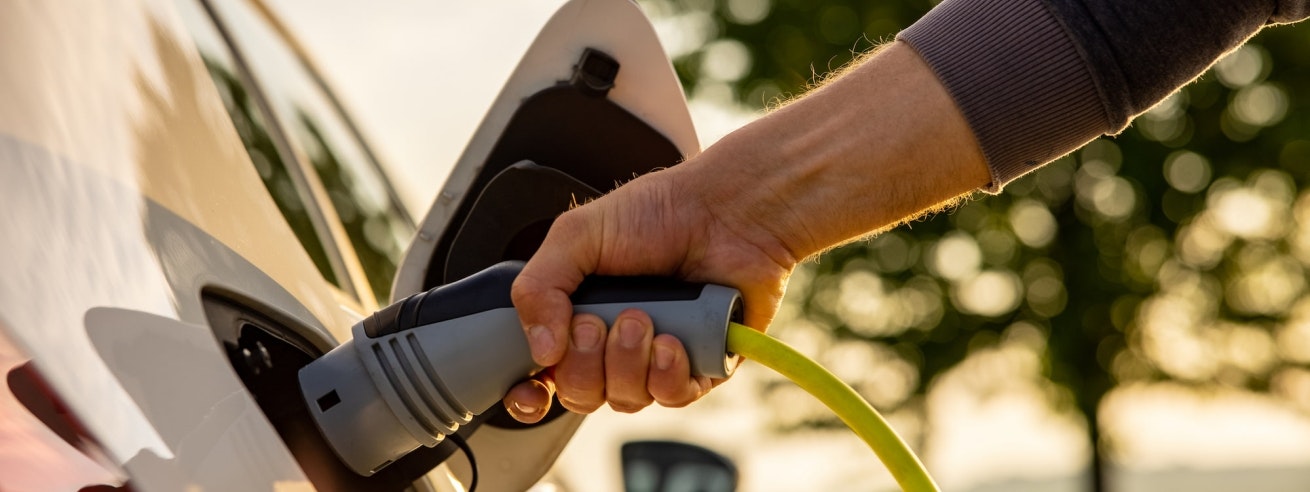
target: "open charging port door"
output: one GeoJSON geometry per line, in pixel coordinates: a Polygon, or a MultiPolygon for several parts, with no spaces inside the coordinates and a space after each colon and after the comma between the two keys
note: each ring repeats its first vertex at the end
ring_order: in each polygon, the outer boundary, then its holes
{"type": "MultiPolygon", "coordinates": [[[[400,267],[393,290],[393,301],[461,278],[507,259],[526,260],[535,252],[555,218],[575,204],[600,196],[623,182],[656,169],[675,165],[700,151],[682,89],[650,23],[634,3],[624,0],[573,0],[562,6],[542,29],[479,126],[424,220],[400,267]]],[[[550,416],[534,426],[518,424],[497,405],[461,430],[482,468],[479,485],[490,490],[523,490],[535,483],[549,468],[583,419],[555,404],[550,416]]],[[[459,473],[458,459],[450,465],[459,473]]]]}

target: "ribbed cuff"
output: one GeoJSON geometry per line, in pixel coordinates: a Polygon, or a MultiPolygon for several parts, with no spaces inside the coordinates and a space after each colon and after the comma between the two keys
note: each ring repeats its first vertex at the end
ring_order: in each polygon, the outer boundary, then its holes
{"type": "Polygon", "coordinates": [[[991,169],[992,181],[984,191],[998,194],[1005,184],[1075,149],[1108,130],[1107,114],[1087,63],[1059,20],[1038,0],[946,0],[897,36],[922,55],[952,96],[974,132],[991,169]]]}

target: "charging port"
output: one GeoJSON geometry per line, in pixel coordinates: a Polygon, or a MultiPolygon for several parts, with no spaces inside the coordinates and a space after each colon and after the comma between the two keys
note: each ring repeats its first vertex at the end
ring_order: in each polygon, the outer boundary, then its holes
{"type": "MultiPolygon", "coordinates": [[[[315,488],[321,491],[381,491],[432,490],[423,475],[440,464],[458,449],[448,441],[432,448],[420,448],[370,477],[363,477],[353,472],[337,458],[315,425],[299,389],[298,370],[326,352],[320,347],[329,347],[334,343],[324,340],[312,340],[305,335],[314,332],[295,328],[293,323],[276,320],[250,302],[212,292],[204,292],[203,299],[207,318],[217,340],[222,346],[234,370],[315,488]]],[[[331,393],[314,402],[322,407],[334,405],[331,393]]]]}

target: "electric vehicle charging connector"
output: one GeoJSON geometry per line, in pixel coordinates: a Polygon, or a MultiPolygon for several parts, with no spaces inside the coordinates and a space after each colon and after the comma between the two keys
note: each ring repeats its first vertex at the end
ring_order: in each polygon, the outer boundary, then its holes
{"type": "MultiPolygon", "coordinates": [[[[402,300],[354,325],[352,339],[300,370],[301,391],[320,430],[337,455],[355,472],[367,477],[420,446],[436,446],[442,439],[500,401],[513,385],[541,369],[533,361],[516,312],[509,298],[510,287],[523,262],[504,262],[467,278],[402,300]]],[[[572,296],[576,312],[595,314],[611,325],[622,310],[635,307],[650,315],[658,333],[672,334],[684,344],[694,374],[717,378],[728,378],[740,359],[727,351],[727,326],[741,317],[741,299],[737,290],[723,286],[647,277],[589,277],[572,296]]]]}

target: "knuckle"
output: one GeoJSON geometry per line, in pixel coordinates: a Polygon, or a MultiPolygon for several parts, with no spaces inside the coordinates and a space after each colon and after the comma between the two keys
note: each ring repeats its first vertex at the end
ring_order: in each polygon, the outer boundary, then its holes
{"type": "Polygon", "coordinates": [[[612,410],[617,411],[615,412],[630,414],[638,412],[646,407],[646,405],[639,405],[619,404],[611,402],[609,404],[612,410]]]}
{"type": "Polygon", "coordinates": [[[726,382],[729,378],[716,379],[703,376],[697,376],[695,380],[697,384],[698,394],[702,396],[706,394],[719,384],[726,382]]]}
{"type": "Polygon", "coordinates": [[[556,233],[562,237],[571,237],[575,234],[583,231],[586,227],[587,220],[586,215],[586,210],[575,206],[557,217],[552,225],[548,236],[552,233],[556,233]]]}
{"type": "Polygon", "coordinates": [[[573,399],[588,399],[594,395],[603,395],[605,385],[603,377],[594,372],[578,371],[564,371],[565,367],[557,367],[557,392],[573,399]]]}
{"type": "Polygon", "coordinates": [[[570,398],[560,397],[559,402],[567,409],[572,412],[582,414],[589,414],[595,412],[604,403],[599,401],[595,402],[584,402],[575,400],[570,398]]]}
{"type": "Polygon", "coordinates": [[[584,370],[567,363],[561,363],[556,369],[555,377],[557,385],[556,392],[561,400],[567,399],[575,403],[584,404],[595,401],[597,406],[604,401],[605,393],[605,382],[601,373],[595,370],[584,370]]]}
{"type": "Polygon", "coordinates": [[[678,408],[686,406],[695,401],[699,398],[700,394],[688,385],[684,384],[678,389],[662,389],[659,391],[653,386],[651,391],[656,402],[665,407],[678,408]]]}
{"type": "Polygon", "coordinates": [[[515,279],[511,285],[510,291],[511,299],[517,303],[533,300],[539,293],[540,289],[535,280],[531,276],[520,274],[515,279]]]}
{"type": "Polygon", "coordinates": [[[680,399],[659,401],[660,405],[667,408],[682,408],[687,406],[696,401],[696,398],[689,398],[687,399],[680,399]]]}
{"type": "Polygon", "coordinates": [[[646,399],[643,401],[636,401],[632,400],[611,398],[607,403],[614,410],[621,413],[634,413],[639,411],[650,405],[652,401],[651,399],[646,399]]]}

